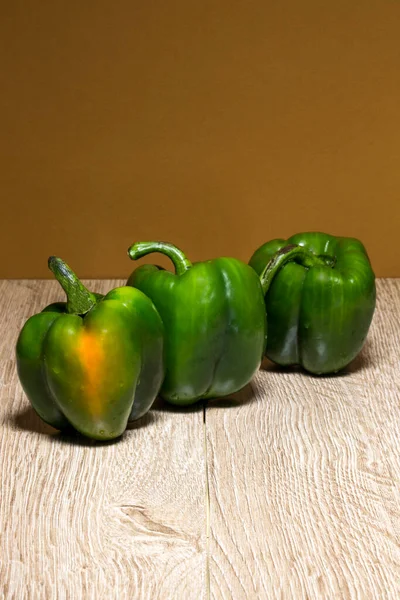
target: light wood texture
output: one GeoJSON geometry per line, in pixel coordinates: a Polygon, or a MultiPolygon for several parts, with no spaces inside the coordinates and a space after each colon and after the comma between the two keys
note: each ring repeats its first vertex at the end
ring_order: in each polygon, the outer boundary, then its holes
{"type": "MultiPolygon", "coordinates": [[[[202,407],[191,413],[154,410],[133,429],[127,432],[119,443],[99,445],[89,442],[80,444],[59,434],[35,417],[18,383],[14,365],[14,347],[18,331],[26,318],[60,296],[58,284],[26,281],[0,284],[1,425],[0,472],[1,499],[0,598],[15,599],[93,600],[203,598],[205,592],[206,536],[204,506],[205,482],[203,419],[202,407]]],[[[96,291],[111,289],[110,281],[90,287],[96,291]]]]}
{"type": "MultiPolygon", "coordinates": [[[[29,281],[0,282],[0,598],[9,599],[192,599],[331,599],[397,599],[400,592],[400,280],[378,281],[378,305],[366,348],[344,375],[314,379],[299,371],[280,371],[267,362],[249,387],[229,399],[209,402],[204,413],[201,405],[185,411],[169,409],[159,401],[147,417],[117,443],[100,445],[62,436],[36,418],[18,384],[14,361],[14,348],[18,332],[26,318],[60,296],[56,283],[29,281]]],[[[92,290],[105,291],[119,282],[91,283],[92,290]]]]}
{"type": "Polygon", "coordinates": [[[222,402],[210,403],[207,414],[208,464],[211,514],[210,565],[211,597],[216,599],[245,598],[322,598],[399,599],[400,592],[400,280],[378,282],[378,303],[372,328],[365,349],[344,375],[318,378],[299,372],[283,372],[267,362],[249,387],[236,396],[227,409],[222,402]]]}

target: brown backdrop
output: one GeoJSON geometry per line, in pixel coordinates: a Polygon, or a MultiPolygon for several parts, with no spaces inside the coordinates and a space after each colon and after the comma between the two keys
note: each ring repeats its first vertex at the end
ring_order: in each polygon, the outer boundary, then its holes
{"type": "Polygon", "coordinates": [[[83,276],[102,277],[127,275],[132,266],[124,252],[131,241],[146,239],[167,239],[183,247],[193,261],[218,255],[234,255],[246,259],[265,240],[304,230],[319,230],[358,237],[365,242],[378,276],[400,276],[399,226],[400,213],[400,3],[393,0],[275,1],[106,1],[17,1],[1,3],[2,91],[0,95],[1,161],[0,277],[47,277],[46,256],[60,254],[83,276]]]}

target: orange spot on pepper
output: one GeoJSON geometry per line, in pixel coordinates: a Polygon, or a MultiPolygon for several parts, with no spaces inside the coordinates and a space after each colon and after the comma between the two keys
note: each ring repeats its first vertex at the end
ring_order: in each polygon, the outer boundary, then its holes
{"type": "Polygon", "coordinates": [[[102,380],[102,375],[104,367],[104,349],[98,337],[88,331],[83,331],[81,335],[78,350],[81,363],[83,367],[85,381],[84,386],[85,391],[90,403],[89,408],[94,416],[100,414],[102,409],[101,397],[100,393],[102,380]]]}

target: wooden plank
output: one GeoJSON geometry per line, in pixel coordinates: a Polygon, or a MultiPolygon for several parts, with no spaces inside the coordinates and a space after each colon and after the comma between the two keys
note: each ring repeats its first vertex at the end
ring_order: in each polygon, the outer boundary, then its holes
{"type": "MultiPolygon", "coordinates": [[[[154,599],[185,598],[197,600],[205,595],[205,481],[203,413],[201,406],[191,411],[169,412],[161,403],[117,443],[100,445],[63,436],[41,422],[30,408],[17,380],[14,361],[14,349],[18,332],[25,319],[51,301],[62,298],[57,284],[51,282],[3,281],[0,285],[0,417],[1,425],[0,480],[1,501],[0,510],[0,597],[8,599],[122,599],[143,598],[154,599]]],[[[111,289],[117,282],[107,281],[90,286],[96,291],[111,289]]]]}
{"type": "Polygon", "coordinates": [[[371,332],[365,350],[344,375],[316,378],[300,372],[282,371],[267,362],[250,386],[228,401],[210,402],[206,412],[206,422],[210,500],[210,539],[209,544],[211,597],[216,599],[271,598],[394,598],[400,598],[400,439],[400,280],[378,282],[378,305],[371,332]]]}

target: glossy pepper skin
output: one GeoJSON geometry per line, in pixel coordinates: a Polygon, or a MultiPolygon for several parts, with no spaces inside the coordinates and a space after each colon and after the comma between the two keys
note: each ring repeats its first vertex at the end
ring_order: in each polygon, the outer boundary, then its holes
{"type": "Polygon", "coordinates": [[[160,394],[168,402],[179,405],[188,405],[202,399],[225,396],[245,387],[259,367],[265,349],[266,331],[266,321],[264,300],[259,278],[249,266],[234,258],[221,258],[192,264],[180,250],[173,245],[161,242],[141,242],[133,245],[128,251],[130,258],[135,260],[154,252],[162,253],[171,259],[175,267],[175,274],[153,265],[143,265],[136,269],[129,278],[128,284],[141,290],[153,301],[164,323],[166,334],[166,375],[160,394]]]}
{"type": "Polygon", "coordinates": [[[86,436],[98,440],[109,440],[120,436],[124,431],[128,422],[140,418],[149,410],[160,388],[164,375],[164,360],[163,356],[164,328],[160,317],[151,301],[138,290],[128,287],[116,288],[103,297],[88,291],[64,262],[52,256],[49,260],[49,266],[67,293],[68,302],[51,304],[40,313],[31,317],[25,324],[19,336],[16,352],[18,374],[23,388],[37,414],[45,421],[57,429],[64,430],[72,427],[86,436]]]}
{"type": "Polygon", "coordinates": [[[286,240],[276,239],[266,243],[254,253],[249,263],[260,276],[265,294],[269,333],[266,354],[271,360],[280,365],[300,365],[312,374],[325,374],[339,371],[351,362],[360,351],[365,341],[374,312],[376,295],[374,274],[365,249],[361,242],[354,238],[336,237],[322,233],[300,233],[286,240]]]}

